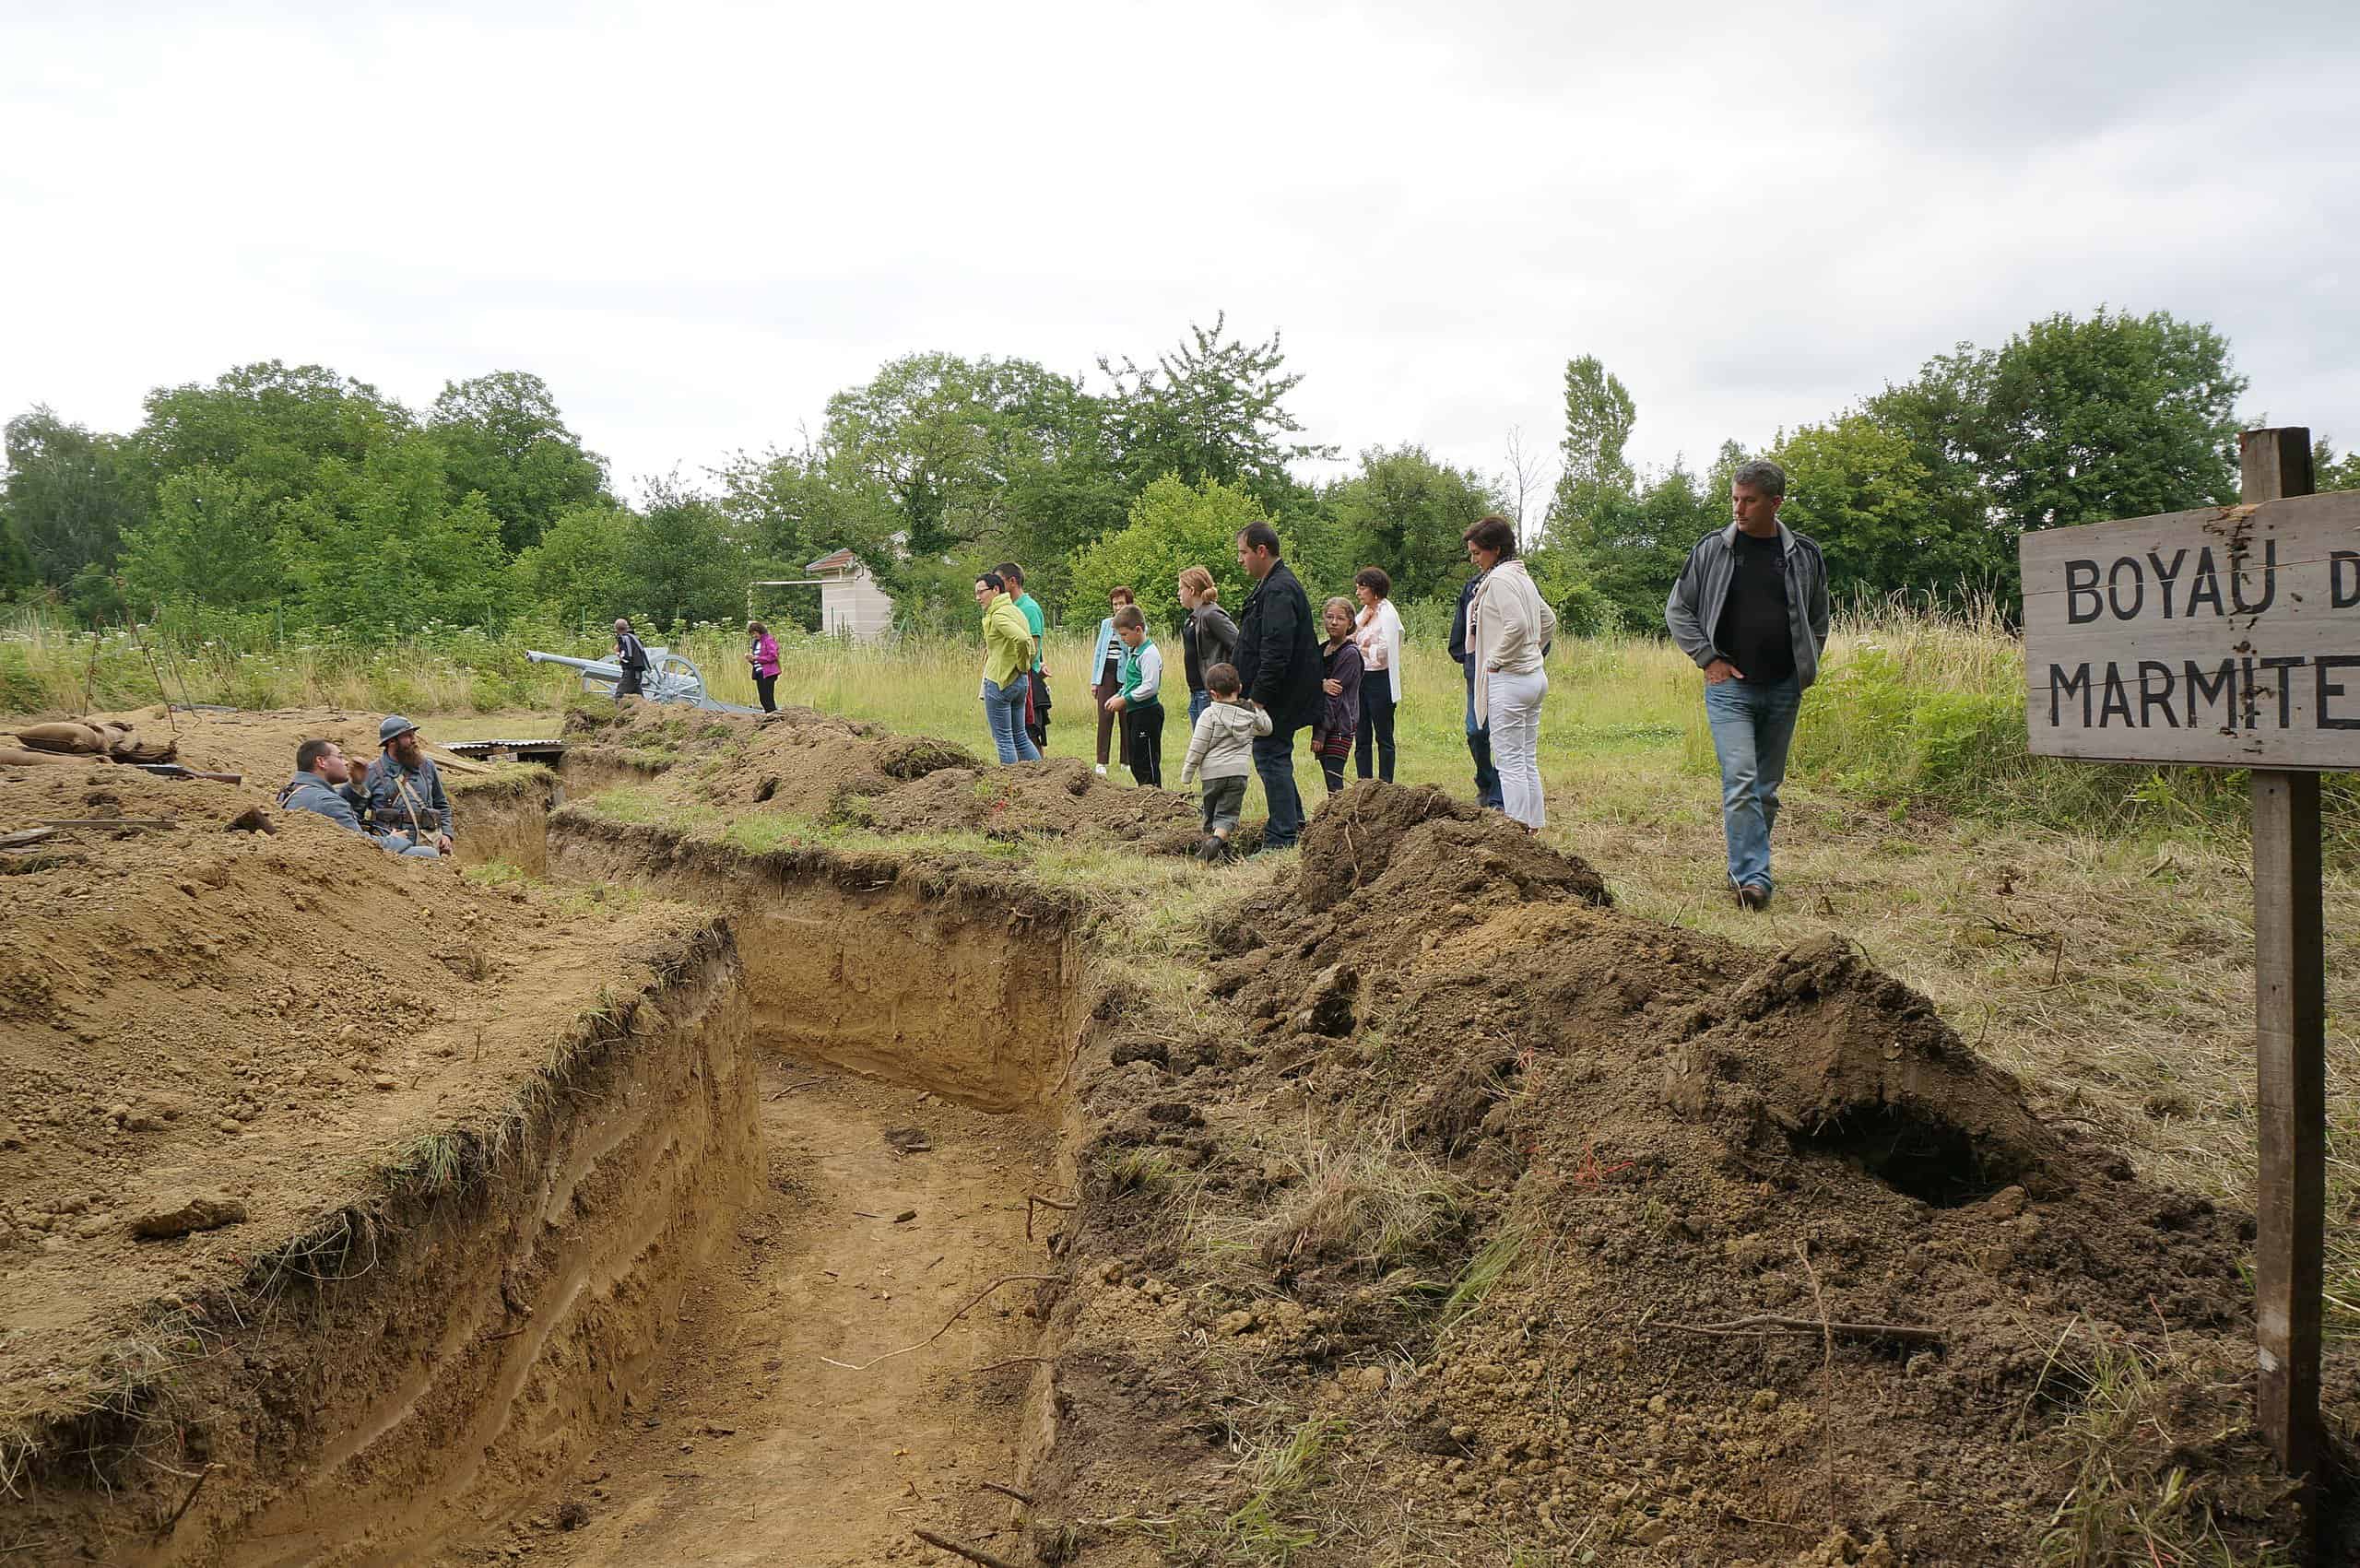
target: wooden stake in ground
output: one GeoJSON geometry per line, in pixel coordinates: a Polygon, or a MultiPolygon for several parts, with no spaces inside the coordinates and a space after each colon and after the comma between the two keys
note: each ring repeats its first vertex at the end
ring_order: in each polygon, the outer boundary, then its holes
{"type": "MultiPolygon", "coordinates": [[[[2319,1370],[2321,1354],[2325,1135],[2324,975],[2319,784],[2316,772],[2258,769],[2251,772],[2255,907],[2259,1169],[2256,1289],[2260,1372],[2258,1419],[2289,1475],[2314,1478],[2319,1456],[2319,1370]]],[[[2308,430],[2248,430],[2240,436],[2242,501],[2248,505],[2314,492],[2308,430]]]]}

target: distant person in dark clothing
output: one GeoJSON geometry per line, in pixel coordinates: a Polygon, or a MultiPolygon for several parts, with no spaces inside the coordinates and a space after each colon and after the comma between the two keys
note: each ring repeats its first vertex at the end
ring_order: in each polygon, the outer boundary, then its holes
{"type": "Polygon", "coordinates": [[[1324,711],[1313,726],[1313,751],[1320,766],[1330,796],[1344,787],[1346,760],[1351,755],[1361,715],[1364,672],[1363,652],[1353,637],[1355,616],[1351,602],[1337,596],[1327,601],[1321,615],[1327,639],[1320,646],[1324,711]]]}
{"type": "Polygon", "coordinates": [[[1458,597],[1449,643],[1450,655],[1461,665],[1466,685],[1464,725],[1467,742],[1473,762],[1478,806],[1497,809],[1504,804],[1501,782],[1492,758],[1488,726],[1477,717],[1474,694],[1475,666],[1468,646],[1469,607],[1481,586],[1485,573],[1479,572],[1465,584],[1458,597]]]}
{"type": "Polygon", "coordinates": [[[1706,713],[1720,769],[1729,886],[1741,908],[1762,910],[1773,896],[1770,841],[1801,692],[1812,683],[1829,631],[1830,608],[1824,561],[1817,544],[1776,521],[1788,484],[1782,467],[1765,459],[1740,464],[1731,480],[1732,524],[1696,544],[1667,599],[1666,622],[1674,642],[1705,671],[1706,713]]]}
{"type": "Polygon", "coordinates": [[[650,661],[643,644],[632,631],[628,619],[620,618],[613,622],[616,661],[622,672],[614,690],[616,698],[643,695],[643,684],[650,661]]]}
{"type": "Polygon", "coordinates": [[[1268,524],[1257,522],[1236,536],[1239,565],[1256,584],[1243,608],[1236,664],[1246,697],[1271,715],[1272,732],[1252,742],[1256,769],[1263,783],[1269,811],[1262,848],[1274,851],[1293,846],[1303,828],[1303,808],[1294,780],[1292,748],[1295,732],[1319,718],[1324,701],[1318,637],[1306,594],[1282,558],[1277,532],[1268,524]]]}
{"type": "Polygon", "coordinates": [[[1219,605],[1219,589],[1207,567],[1193,565],[1178,573],[1177,595],[1186,613],[1182,626],[1185,676],[1189,693],[1188,709],[1192,726],[1210,701],[1204,673],[1216,665],[1233,664],[1239,633],[1237,625],[1219,605]]]}

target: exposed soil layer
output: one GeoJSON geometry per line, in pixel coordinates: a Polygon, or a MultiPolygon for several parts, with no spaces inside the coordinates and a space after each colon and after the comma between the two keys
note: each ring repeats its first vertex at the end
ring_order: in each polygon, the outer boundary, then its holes
{"type": "MultiPolygon", "coordinates": [[[[2287,1539],[2292,1507],[2250,1426],[2248,1220],[2140,1182],[2112,1151],[2033,1119],[2014,1081],[1983,1065],[1920,998],[1833,937],[1770,954],[1614,914],[1591,869],[1437,792],[1363,784],[1328,804],[1310,828],[1295,877],[1214,924],[1216,1015],[1196,1023],[1143,1006],[1083,1061],[1085,1203],[1072,1253],[1116,1260],[1083,1279],[1056,1314],[1064,1427],[1042,1473],[1068,1517],[1171,1516],[1203,1561],[1265,1529],[1304,1531],[1297,1562],[1455,1562],[1512,1545],[1607,1563],[2028,1562],[2078,1476],[2073,1432],[2099,1344],[2167,1390],[2154,1431],[2118,1434],[2109,1458],[2144,1500],[2176,1467],[2243,1549],[2287,1539]],[[1307,1432],[1316,1456],[1274,1501],[1252,1481],[1307,1432]],[[1262,1456],[1241,1474],[1222,1449],[1262,1456]]],[[[1131,1531],[1090,1527],[1084,1561],[1156,1561],[1131,1531]]],[[[2330,1379],[2344,1419],[2359,1409],[2350,1357],[2330,1379]]]]}
{"type": "Polygon", "coordinates": [[[730,935],[707,914],[645,902],[591,922],[546,894],[472,886],[449,865],[395,858],[317,817],[273,812],[255,829],[252,790],[80,764],[0,781],[0,828],[95,818],[169,824],[69,829],[12,859],[0,881],[0,1548],[36,1560],[217,1562],[230,1541],[254,1537],[240,1562],[366,1561],[417,1529],[512,1445],[559,1453],[653,1343],[702,1244],[702,1231],[755,1172],[745,1008],[730,935]]]}
{"type": "Polygon", "coordinates": [[[774,815],[819,826],[864,828],[889,834],[969,832],[1006,840],[1055,837],[1127,844],[1150,853],[1186,853],[1200,837],[1199,815],[1190,800],[1175,793],[1111,784],[1076,759],[989,767],[962,747],[928,737],[898,737],[872,725],[796,707],[760,716],[689,713],[641,701],[618,705],[578,703],[567,713],[570,782],[576,759],[589,767],[662,769],[661,793],[686,806],[722,809],[734,818],[774,815]]]}
{"type": "Polygon", "coordinates": [[[908,867],[882,855],[841,855],[815,849],[750,856],[657,828],[618,826],[586,811],[566,809],[549,819],[550,860],[560,875],[580,880],[629,884],[729,913],[738,931],[762,1043],[932,1091],[988,1110],[1046,1109],[1057,1103],[1084,1019],[1080,962],[1068,908],[1009,879],[1001,867],[963,873],[952,867],[908,867]]]}
{"type": "Polygon", "coordinates": [[[1027,1241],[1025,1194],[1050,1181],[1051,1134],[1034,1120],[977,1113],[920,1090],[869,1081],[787,1056],[772,1056],[762,1078],[762,1134],[770,1162],[766,1186],[735,1217],[723,1254],[699,1281],[661,1357],[619,1421],[599,1431],[564,1474],[490,1531],[455,1539],[436,1562],[502,1562],[521,1548],[539,1562],[637,1568],[676,1564],[863,1568],[906,1553],[912,1519],[1008,1556],[1023,1550],[1013,1503],[980,1483],[1013,1483],[1032,1362],[1034,1281],[1002,1286],[920,1351],[890,1353],[926,1338],[998,1279],[1053,1271],[1037,1240],[1027,1241]]]}

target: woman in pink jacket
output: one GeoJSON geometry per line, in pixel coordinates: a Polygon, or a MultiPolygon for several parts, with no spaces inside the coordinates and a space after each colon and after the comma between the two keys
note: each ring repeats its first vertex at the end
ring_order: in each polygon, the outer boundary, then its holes
{"type": "Polygon", "coordinates": [[[765,713],[775,712],[774,689],[780,667],[778,645],[763,622],[749,621],[746,631],[752,643],[748,655],[761,707],[765,713]]]}

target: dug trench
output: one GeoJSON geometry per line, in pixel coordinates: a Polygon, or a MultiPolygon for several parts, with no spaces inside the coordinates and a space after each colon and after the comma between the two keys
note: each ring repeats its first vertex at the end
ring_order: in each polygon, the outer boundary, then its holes
{"type": "MultiPolygon", "coordinates": [[[[312,1018],[310,952],[269,952],[283,928],[254,914],[278,900],[327,909],[358,894],[408,902],[453,882],[299,821],[268,834],[219,834],[239,796],[140,784],[214,832],[159,867],[151,848],[114,843],[8,878],[7,891],[88,916],[92,869],[205,904],[220,934],[191,933],[185,974],[111,964],[44,987],[64,1050],[13,1030],[0,1213],[0,1366],[9,1396],[0,1444],[0,1561],[292,1565],[501,1561],[558,1539],[577,1562],[868,1563],[906,1550],[909,1515],[980,1539],[1004,1532],[1009,1501],[975,1484],[1016,1477],[1038,1377],[1038,1286],[1053,1274],[1028,1194],[1056,1194],[1055,1111],[1080,1024],[1073,945],[1055,907],[1001,907],[976,887],[879,888],[866,864],[815,876],[749,867],[612,868],[578,843],[563,868],[596,884],[548,890],[503,875],[431,913],[465,927],[436,973],[491,992],[391,1049],[381,1024],[312,1018]],[[333,1114],[319,1161],[292,1150],[310,1097],[246,1109],[250,1064],[183,1041],[159,1072],[140,1065],[146,1010],[205,996],[233,1039],[249,987],[304,994],[266,1056],[276,1070],[324,1036],[368,1053],[292,1071],[366,1114],[333,1114]],[[161,1242],[74,1176],[95,1143],[132,1186],[186,1186],[191,1223],[161,1242]],[[538,942],[512,943],[497,912],[520,905],[568,957],[553,973],[538,942]],[[127,1116],[84,1109],[69,1085],[97,1076],[128,1098],[127,1116]]],[[[482,863],[545,865],[535,788],[461,799],[482,863]]],[[[14,925],[69,947],[120,944],[112,927],[88,941],[19,901],[14,925]]],[[[35,973],[36,953],[10,949],[12,983],[35,973]]],[[[415,969],[381,986],[389,1008],[415,969]]]]}
{"type": "MultiPolygon", "coordinates": [[[[1198,910],[1177,978],[1138,961],[1142,926],[997,851],[833,847],[788,831],[758,855],[726,841],[726,820],[850,801],[903,831],[962,812],[986,835],[1022,816],[1021,847],[1097,835],[1151,851],[1170,824],[1064,763],[995,772],[806,713],[638,745],[631,785],[681,803],[685,830],[606,815],[584,792],[548,819],[545,859],[565,902],[624,965],[645,961],[650,910],[714,932],[701,1009],[651,969],[645,1018],[546,1108],[534,1142],[437,1208],[369,1203],[369,1267],[311,1267],[270,1326],[223,1328],[240,1296],[206,1308],[207,1385],[173,1391],[183,1414],[213,1398],[212,1434],[134,1456],[103,1433],[120,1498],[104,1503],[55,1444],[32,1473],[30,1523],[120,1562],[942,1562],[918,1528],[1011,1563],[1968,1563],[2059,1560],[2056,1534],[2137,1511],[2186,1544],[2268,1557],[2296,1520],[2250,1426],[2246,1220],[2150,1185],[2076,1128],[2048,1126],[1918,998],[1834,937],[1767,953],[1622,915],[1592,868],[1437,792],[1363,784],[1325,806],[1296,859],[1181,883],[1151,855],[1114,872],[1198,910]],[[668,1126],[662,1081],[700,1085],[710,1138],[604,1142],[586,1129],[618,1105],[668,1126]],[[597,1178],[552,1208],[556,1171],[597,1146],[597,1178]]],[[[2360,1405],[2351,1357],[2338,1353],[2329,1399],[2341,1432],[2360,1405]]],[[[599,719],[619,752],[666,715],[599,719]]]]}

